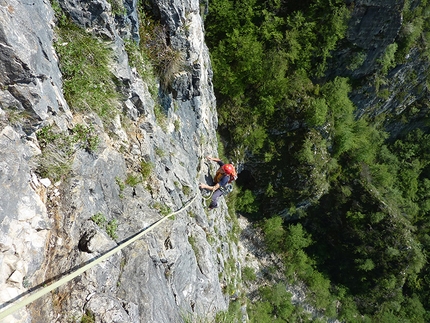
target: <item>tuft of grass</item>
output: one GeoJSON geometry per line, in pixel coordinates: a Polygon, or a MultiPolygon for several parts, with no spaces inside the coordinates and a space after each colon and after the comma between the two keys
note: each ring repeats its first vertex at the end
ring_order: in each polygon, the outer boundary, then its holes
{"type": "Polygon", "coordinates": [[[77,124],[72,130],[71,128],[72,135],[72,139],[73,143],[77,143],[85,149],[90,152],[95,152],[97,149],[99,145],[100,141],[100,139],[95,133],[94,127],[92,125],[88,126],[83,125],[81,124],[77,124]]]}
{"type": "Polygon", "coordinates": [[[141,180],[140,176],[130,173],[127,176],[126,181],[125,179],[125,184],[130,186],[133,187],[134,187],[141,182],[141,180]]]}
{"type": "Polygon", "coordinates": [[[242,275],[243,281],[248,282],[255,281],[257,277],[254,269],[250,267],[244,267],[242,270],[242,275]]]}
{"type": "Polygon", "coordinates": [[[94,323],[95,321],[95,317],[93,313],[91,312],[92,311],[86,310],[85,314],[83,315],[81,319],[81,323],[94,323]]]}
{"type": "Polygon", "coordinates": [[[197,247],[197,241],[195,237],[191,236],[189,236],[188,239],[188,241],[196,256],[197,259],[199,256],[199,249],[197,247]]]}
{"type": "Polygon", "coordinates": [[[122,178],[116,177],[115,176],[115,181],[119,188],[120,192],[123,192],[125,188],[125,183],[120,179],[122,178]]]}
{"type": "Polygon", "coordinates": [[[159,202],[154,202],[152,206],[159,211],[161,215],[166,216],[170,213],[171,213],[171,209],[167,206],[166,205],[159,202]]]}
{"type": "Polygon", "coordinates": [[[174,122],[174,128],[177,133],[180,129],[180,125],[181,125],[179,120],[177,118],[174,122]]]}
{"type": "Polygon", "coordinates": [[[182,191],[184,194],[184,195],[188,196],[191,192],[191,188],[188,186],[182,186],[182,191]]]}
{"type": "Polygon", "coordinates": [[[140,34],[141,40],[140,47],[143,52],[145,52],[150,59],[159,78],[161,87],[165,89],[169,89],[174,79],[175,75],[185,69],[185,59],[184,54],[180,51],[175,49],[167,43],[168,36],[166,28],[158,22],[153,21],[146,16],[140,24],[140,34]]]}
{"type": "Polygon", "coordinates": [[[157,156],[161,158],[166,156],[166,155],[165,151],[161,148],[159,147],[155,147],[155,152],[157,156]]]}
{"type": "Polygon", "coordinates": [[[116,80],[109,68],[112,52],[108,47],[107,43],[95,37],[76,25],[69,19],[65,19],[62,13],[58,12],[57,16],[61,14],[61,19],[56,30],[57,40],[54,45],[60,61],[60,68],[63,78],[63,86],[64,96],[70,107],[75,111],[93,111],[99,115],[105,121],[109,120],[116,112],[116,107],[119,101],[119,94],[116,90],[116,80]]]}
{"type": "Polygon", "coordinates": [[[111,10],[113,15],[122,16],[126,15],[127,12],[125,7],[124,6],[122,1],[116,0],[108,0],[108,4],[109,2],[111,6],[111,10]]]}
{"type": "Polygon", "coordinates": [[[148,86],[149,92],[151,93],[152,97],[156,97],[158,93],[155,71],[147,54],[139,48],[139,44],[130,39],[125,41],[125,49],[127,53],[129,61],[129,65],[136,68],[137,71],[142,78],[148,86]]]}
{"type": "Polygon", "coordinates": [[[107,221],[105,217],[102,213],[99,212],[91,217],[91,220],[100,227],[104,227],[107,221]]]}
{"type": "Polygon", "coordinates": [[[71,170],[72,158],[75,152],[79,149],[83,149],[91,153],[97,150],[99,143],[99,139],[97,135],[95,135],[93,128],[81,124],[77,124],[67,132],[63,132],[52,126],[46,126],[38,130],[36,134],[42,153],[38,158],[38,171],[43,177],[47,177],[56,182],[66,177],[71,170]]]}
{"type": "Polygon", "coordinates": [[[106,230],[105,228],[107,234],[113,239],[117,239],[118,237],[116,232],[117,232],[118,223],[116,219],[114,219],[107,223],[106,228],[106,230]]]}
{"type": "Polygon", "coordinates": [[[167,116],[162,107],[160,104],[156,104],[154,107],[154,113],[156,120],[157,123],[161,128],[165,133],[167,130],[167,116]]]}
{"type": "Polygon", "coordinates": [[[153,165],[151,162],[141,161],[140,166],[140,172],[142,176],[143,180],[148,180],[150,176],[153,169],[153,165]]]}

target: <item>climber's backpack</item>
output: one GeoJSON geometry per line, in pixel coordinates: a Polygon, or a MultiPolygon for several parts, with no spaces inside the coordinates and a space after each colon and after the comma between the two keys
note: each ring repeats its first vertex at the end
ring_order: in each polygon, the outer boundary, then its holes
{"type": "MultiPolygon", "coordinates": [[[[223,165],[223,166],[219,167],[216,173],[214,178],[214,182],[215,184],[219,183],[224,175],[225,175],[229,176],[229,180],[228,183],[230,183],[236,179],[238,177],[234,174],[236,173],[233,167],[234,173],[232,174],[227,174],[224,169],[225,168],[223,167],[228,164],[223,165]]],[[[232,166],[230,163],[229,165],[232,167],[232,166]]]]}

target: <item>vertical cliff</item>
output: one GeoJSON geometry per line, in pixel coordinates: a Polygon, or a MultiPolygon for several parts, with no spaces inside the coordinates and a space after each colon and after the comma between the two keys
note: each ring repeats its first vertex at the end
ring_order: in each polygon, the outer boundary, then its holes
{"type": "MultiPolygon", "coordinates": [[[[227,269],[227,262],[235,264],[236,246],[230,239],[234,225],[223,200],[218,210],[207,212],[197,184],[217,169],[203,160],[204,155],[217,155],[215,98],[213,93],[211,65],[203,34],[203,26],[199,1],[155,1],[152,5],[153,14],[161,20],[167,46],[183,56],[182,66],[171,76],[168,87],[158,87],[156,79],[145,78],[130,62],[126,47],[130,42],[139,43],[139,13],[136,0],[120,2],[100,0],[89,1],[25,2],[12,0],[0,2],[0,189],[2,193],[0,197],[0,303],[6,305],[18,299],[29,290],[38,288],[99,255],[172,211],[177,210],[197,195],[196,200],[189,208],[121,252],[7,318],[6,322],[74,322],[86,315],[94,316],[97,322],[181,322],[186,316],[211,317],[228,307],[229,297],[226,286],[236,284],[229,276],[236,268],[227,269]],[[69,42],[59,42],[58,29],[59,19],[70,19],[91,35],[109,51],[109,67],[118,96],[108,104],[109,113],[103,115],[88,105],[78,109],[64,97],[65,72],[60,70],[63,57],[56,49],[71,50],[69,42]]],[[[76,66],[76,73],[91,73],[76,66]]]]}

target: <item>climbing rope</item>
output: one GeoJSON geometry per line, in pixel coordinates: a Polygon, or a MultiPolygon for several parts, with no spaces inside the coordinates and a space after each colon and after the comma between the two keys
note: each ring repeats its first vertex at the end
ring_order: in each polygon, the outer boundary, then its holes
{"type": "Polygon", "coordinates": [[[111,256],[142,237],[145,234],[152,230],[163,222],[170,217],[184,210],[190,206],[194,201],[197,196],[196,194],[187,204],[178,210],[167,215],[159,220],[149,227],[143,230],[139,233],[130,239],[125,241],[114,248],[108,252],[93,260],[89,263],[57,281],[48,286],[47,286],[25,298],[19,302],[9,307],[5,310],[0,312],[0,320],[13,313],[32,302],[38,299],[44,295],[66,283],[98,264],[107,259],[111,256]]]}
{"type": "Polygon", "coordinates": [[[212,196],[214,192],[212,191],[210,191],[210,194],[206,196],[206,195],[203,194],[204,189],[202,189],[202,197],[204,200],[208,200],[211,199],[212,196]]]}

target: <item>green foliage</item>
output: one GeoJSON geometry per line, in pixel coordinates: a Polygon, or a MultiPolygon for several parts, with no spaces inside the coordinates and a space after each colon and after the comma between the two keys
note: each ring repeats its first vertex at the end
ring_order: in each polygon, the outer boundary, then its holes
{"type": "Polygon", "coordinates": [[[125,188],[125,184],[121,178],[117,177],[115,179],[117,185],[118,185],[120,192],[122,192],[125,188]]]}
{"type": "Polygon", "coordinates": [[[395,43],[388,45],[385,51],[383,56],[378,60],[378,64],[379,62],[381,66],[381,71],[382,75],[386,75],[387,74],[389,69],[395,66],[395,55],[398,47],[399,46],[395,43]]]}
{"type": "MultiPolygon", "coordinates": [[[[430,244],[428,219],[430,188],[429,142],[428,131],[411,131],[390,139],[374,120],[359,117],[349,97],[353,84],[346,78],[323,75],[331,54],[345,33],[348,13],[343,1],[280,2],[247,0],[239,3],[228,0],[214,0],[205,24],[214,70],[214,84],[218,101],[220,132],[228,143],[226,154],[235,154],[252,170],[255,181],[253,190],[243,186],[235,204],[238,210],[251,213],[260,221],[268,250],[279,254],[284,261],[285,275],[291,281],[301,280],[308,286],[310,302],[325,315],[347,322],[421,322],[429,319],[430,275],[425,265],[430,244]],[[289,223],[277,216],[282,211],[289,223]]],[[[397,64],[405,60],[412,47],[422,51],[428,50],[429,2],[404,1],[402,33],[378,60],[380,66],[374,85],[380,98],[389,98],[386,75],[397,64]]],[[[248,308],[251,322],[298,322],[300,314],[294,309],[284,320],[276,298],[269,298],[262,290],[259,301],[248,308]]],[[[346,67],[352,71],[360,67],[367,58],[367,52],[357,51],[346,67]]],[[[420,108],[410,113],[416,115],[420,108]]]]}
{"type": "Polygon", "coordinates": [[[247,213],[252,213],[257,211],[258,209],[254,194],[249,190],[245,190],[243,193],[239,193],[239,194],[236,201],[235,206],[238,211],[241,211],[247,213]]]}
{"type": "Polygon", "coordinates": [[[117,15],[121,16],[122,15],[126,15],[127,12],[126,9],[123,4],[122,1],[116,0],[108,0],[109,4],[110,2],[112,13],[113,15],[117,15]]]}
{"type": "Polygon", "coordinates": [[[154,150],[155,150],[155,154],[159,157],[161,158],[166,156],[166,152],[161,148],[159,147],[155,147],[154,150]]]}
{"type": "Polygon", "coordinates": [[[77,143],[83,148],[90,152],[96,152],[100,142],[100,138],[95,134],[95,131],[93,125],[87,126],[81,124],[77,124],[71,129],[72,135],[72,142],[77,143]]]}
{"type": "Polygon", "coordinates": [[[312,239],[308,236],[300,223],[297,223],[299,224],[289,226],[286,234],[285,243],[287,247],[288,250],[294,250],[294,251],[306,248],[307,247],[312,244],[312,239]]]}
{"type": "Polygon", "coordinates": [[[152,172],[154,166],[153,165],[151,162],[141,161],[140,166],[140,172],[144,181],[149,179],[150,176],[152,172]]]}
{"type": "Polygon", "coordinates": [[[91,217],[91,220],[96,224],[101,227],[104,227],[107,221],[105,217],[102,213],[97,213],[91,217]]]}
{"type": "Polygon", "coordinates": [[[188,236],[188,241],[196,256],[197,258],[198,256],[200,251],[199,250],[197,246],[197,242],[196,238],[192,236],[188,236]]]}
{"type": "Polygon", "coordinates": [[[63,19],[56,30],[57,40],[54,45],[60,60],[60,67],[62,74],[64,96],[69,105],[76,111],[86,111],[91,110],[98,114],[102,119],[107,120],[116,112],[116,106],[118,105],[119,95],[116,90],[115,79],[109,68],[111,57],[111,51],[105,43],[99,39],[92,36],[77,26],[67,19],[63,19]]]}
{"type": "Polygon", "coordinates": [[[157,104],[154,108],[154,112],[157,123],[162,129],[165,133],[167,130],[167,116],[163,109],[161,105],[157,104]]]}
{"type": "Polygon", "coordinates": [[[312,100],[311,99],[309,108],[307,111],[308,116],[307,117],[308,122],[311,127],[323,125],[326,121],[328,111],[328,107],[324,99],[322,98],[316,98],[312,100]]]}
{"type": "Polygon", "coordinates": [[[152,206],[159,211],[161,215],[166,216],[170,213],[171,213],[171,208],[162,203],[158,202],[154,202],[152,206]]]}
{"type": "Polygon", "coordinates": [[[43,177],[47,177],[55,182],[63,179],[67,176],[71,169],[72,158],[78,149],[83,149],[90,153],[96,152],[99,144],[99,137],[96,135],[93,127],[80,124],[77,124],[67,132],[63,132],[53,126],[46,126],[38,130],[36,134],[40,146],[42,150],[42,154],[38,157],[38,171],[43,177]]]}
{"type": "Polygon", "coordinates": [[[118,225],[116,218],[108,222],[106,218],[103,214],[99,212],[91,217],[91,219],[96,225],[105,230],[108,235],[113,239],[117,239],[118,237],[116,233],[118,225]]]}
{"type": "Polygon", "coordinates": [[[188,186],[183,185],[182,188],[182,192],[185,193],[183,194],[187,196],[190,195],[191,191],[191,188],[188,186]]]}
{"type": "Polygon", "coordinates": [[[350,70],[353,71],[361,67],[365,60],[367,56],[366,52],[361,51],[361,52],[354,53],[354,54],[349,65],[346,67],[350,70]]]}
{"type": "Polygon", "coordinates": [[[117,239],[118,237],[116,232],[117,232],[118,223],[116,219],[112,219],[114,220],[109,221],[106,226],[106,233],[113,239],[117,239]]]}
{"type": "Polygon", "coordinates": [[[265,236],[265,241],[267,246],[270,251],[279,252],[284,249],[282,248],[283,242],[285,238],[285,231],[283,227],[283,220],[281,217],[277,216],[265,220],[263,224],[263,229],[265,236]]]}
{"type": "Polygon", "coordinates": [[[141,11],[140,19],[141,21],[139,30],[140,38],[140,51],[149,58],[155,71],[159,78],[161,86],[165,89],[169,89],[174,79],[175,75],[185,69],[185,58],[180,50],[176,49],[170,44],[168,44],[168,33],[165,27],[158,22],[152,19],[147,15],[141,11]]]}
{"type": "Polygon", "coordinates": [[[130,186],[133,187],[134,187],[140,183],[141,183],[141,177],[135,174],[130,173],[126,175],[128,176],[127,177],[125,181],[125,184],[130,186]]]}
{"type": "Polygon", "coordinates": [[[181,124],[179,120],[180,119],[175,119],[174,124],[174,128],[177,133],[180,129],[181,124]]]}
{"type": "MultiPolygon", "coordinates": [[[[306,13],[298,10],[279,10],[269,2],[244,1],[236,7],[231,0],[217,0],[211,3],[211,12],[207,18],[206,29],[213,62],[215,88],[220,99],[219,113],[221,127],[228,131],[234,144],[242,149],[258,153],[268,141],[267,127],[269,123],[283,121],[283,115],[298,103],[292,98],[297,90],[302,92],[305,88],[300,86],[297,76],[301,75],[309,85],[308,73],[315,73],[320,76],[326,67],[330,53],[345,34],[348,11],[341,1],[326,2],[319,1],[312,5],[306,13]]],[[[323,99],[310,99],[303,95],[298,95],[303,102],[304,110],[300,112],[306,115],[311,126],[324,124],[327,108],[323,99]]]]}
{"type": "Polygon", "coordinates": [[[93,313],[91,311],[87,310],[86,310],[85,314],[82,317],[80,322],[83,323],[94,323],[95,321],[95,317],[93,313]]]}
{"type": "Polygon", "coordinates": [[[425,39],[429,29],[430,5],[427,0],[421,1],[417,4],[412,1],[408,0],[404,2],[402,17],[403,18],[401,30],[397,42],[398,46],[398,50],[396,54],[396,62],[404,62],[407,56],[413,47],[422,49],[428,56],[429,48],[429,43],[426,41],[422,41],[425,39]]]}
{"type": "Polygon", "coordinates": [[[256,274],[254,269],[246,266],[242,270],[242,277],[243,281],[247,282],[251,282],[256,280],[256,274]]]}

